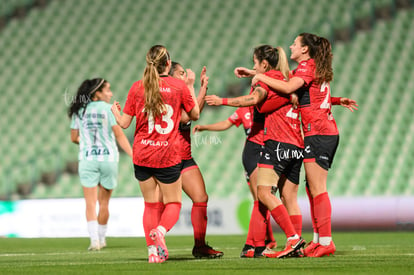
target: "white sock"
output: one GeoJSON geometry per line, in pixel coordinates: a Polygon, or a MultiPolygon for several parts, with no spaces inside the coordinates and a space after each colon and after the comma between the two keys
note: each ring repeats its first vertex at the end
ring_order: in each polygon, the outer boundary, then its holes
{"type": "Polygon", "coordinates": [[[157,248],[155,245],[151,245],[149,246],[148,247],[148,256],[153,255],[151,254],[158,255],[157,248]]]}
{"type": "Polygon", "coordinates": [[[332,237],[320,237],[319,239],[319,243],[323,246],[327,246],[331,243],[332,239],[332,237]]]}
{"type": "Polygon", "coordinates": [[[107,229],[107,224],[103,225],[99,224],[98,226],[98,230],[99,238],[100,242],[106,241],[105,240],[107,229]]]}
{"type": "Polygon", "coordinates": [[[313,235],[313,243],[316,243],[314,244],[319,243],[319,234],[314,232],[313,235]]]}
{"type": "Polygon", "coordinates": [[[163,226],[159,225],[157,228],[160,232],[161,230],[161,232],[165,237],[165,235],[167,231],[163,226]]]}
{"type": "Polygon", "coordinates": [[[98,224],[97,220],[93,220],[95,221],[91,221],[87,222],[88,231],[91,241],[91,242],[100,240],[99,239],[98,230],[98,224]]]}
{"type": "Polygon", "coordinates": [[[288,241],[296,239],[300,239],[299,238],[298,234],[295,234],[294,236],[287,238],[288,241]]]}

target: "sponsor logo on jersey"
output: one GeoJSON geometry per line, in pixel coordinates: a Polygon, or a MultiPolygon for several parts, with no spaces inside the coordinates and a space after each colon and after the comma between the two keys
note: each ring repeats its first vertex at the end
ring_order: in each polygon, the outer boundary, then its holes
{"type": "Polygon", "coordinates": [[[87,150],[85,154],[86,154],[86,157],[91,156],[106,155],[110,155],[110,153],[108,149],[104,148],[93,148],[95,149],[87,150]]]}

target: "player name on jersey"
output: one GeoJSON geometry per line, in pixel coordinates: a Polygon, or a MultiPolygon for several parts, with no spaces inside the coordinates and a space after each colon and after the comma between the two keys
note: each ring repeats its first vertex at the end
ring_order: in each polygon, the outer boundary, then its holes
{"type": "Polygon", "coordinates": [[[167,146],[169,145],[168,141],[156,141],[152,140],[142,139],[141,142],[141,144],[145,145],[154,146],[167,146]]]}

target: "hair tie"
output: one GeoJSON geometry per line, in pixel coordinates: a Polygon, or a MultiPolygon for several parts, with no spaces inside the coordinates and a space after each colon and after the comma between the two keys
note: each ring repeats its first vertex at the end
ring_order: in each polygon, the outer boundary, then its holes
{"type": "Polygon", "coordinates": [[[89,92],[89,95],[91,95],[103,84],[104,80],[105,79],[101,79],[101,80],[96,87],[89,92]]]}

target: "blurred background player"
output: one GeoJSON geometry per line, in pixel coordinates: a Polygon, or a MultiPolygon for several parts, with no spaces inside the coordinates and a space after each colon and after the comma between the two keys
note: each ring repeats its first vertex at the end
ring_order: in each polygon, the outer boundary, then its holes
{"type": "MultiPolygon", "coordinates": [[[[207,211],[208,195],[206,191],[205,183],[200,170],[191,153],[191,121],[185,113],[184,112],[179,127],[179,135],[182,145],[182,164],[181,171],[183,191],[189,196],[193,203],[191,213],[191,218],[194,234],[194,246],[192,252],[193,256],[199,258],[214,258],[223,256],[223,252],[215,250],[207,244],[205,240],[207,227],[207,211]]],[[[189,89],[194,91],[195,73],[188,68],[186,72],[182,66],[176,62],[172,62],[172,64],[169,75],[175,78],[180,79],[185,81],[189,89]]],[[[208,78],[206,75],[206,67],[203,67],[200,76],[200,81],[201,85],[197,100],[199,107],[201,113],[204,105],[204,98],[207,92],[208,78]]]]}
{"type": "Polygon", "coordinates": [[[132,150],[128,141],[121,128],[117,125],[109,103],[113,95],[110,89],[110,83],[101,78],[86,80],[80,86],[75,97],[68,110],[68,115],[71,119],[71,141],[79,145],[79,174],[86,204],[86,216],[90,241],[89,250],[99,250],[106,246],[106,238],[107,224],[109,217],[109,201],[113,190],[117,185],[118,165],[119,155],[116,141],[127,154],[132,157],[132,150]],[[98,216],[96,213],[96,202],[99,201],[99,207],[98,216]]]}
{"type": "Polygon", "coordinates": [[[119,103],[115,102],[112,106],[112,110],[119,125],[123,128],[128,128],[134,116],[136,117],[136,126],[133,150],[133,159],[135,175],[139,182],[145,203],[143,222],[148,249],[149,263],[155,263],[163,262],[168,259],[168,251],[165,241],[165,234],[174,226],[178,219],[181,207],[182,184],[181,179],[181,148],[178,129],[183,109],[191,120],[197,120],[199,116],[199,107],[193,92],[188,89],[185,82],[168,75],[171,67],[171,60],[167,49],[160,45],[154,45],[148,52],[146,56],[147,65],[144,71],[143,79],[134,83],[129,91],[122,116],[119,110],[119,103]],[[158,188],[161,192],[164,205],[163,212],[159,212],[160,199],[158,188]]]}

